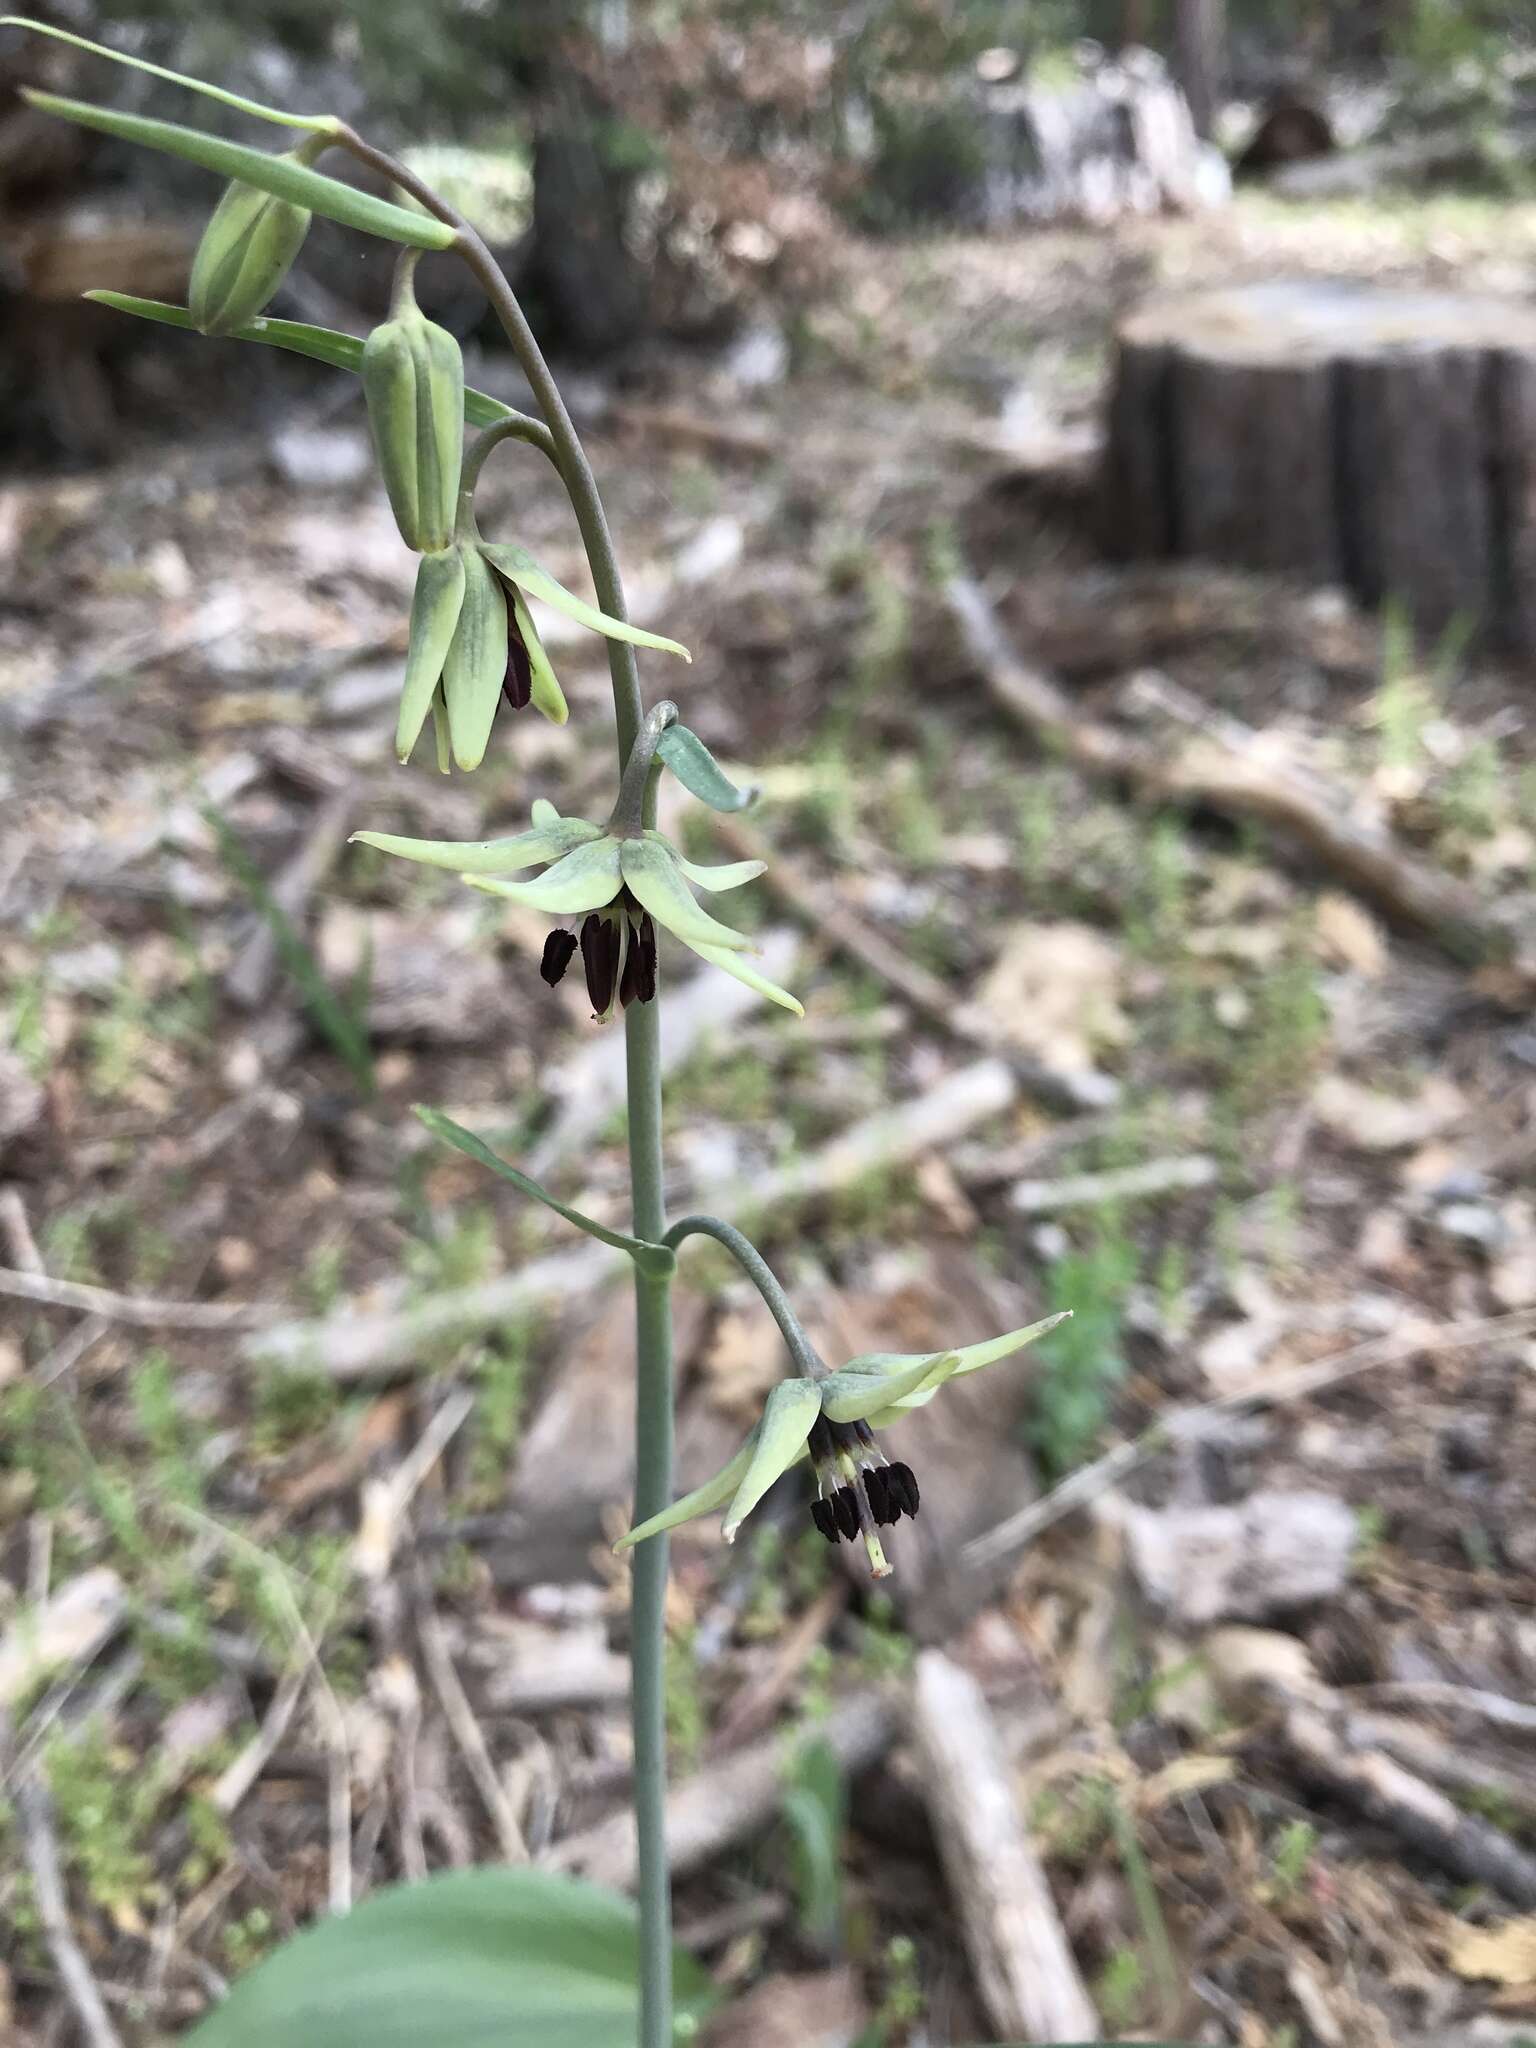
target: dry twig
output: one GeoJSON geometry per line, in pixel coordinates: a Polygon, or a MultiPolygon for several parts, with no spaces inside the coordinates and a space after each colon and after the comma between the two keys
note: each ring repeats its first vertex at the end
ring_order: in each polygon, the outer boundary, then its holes
{"type": "MultiPolygon", "coordinates": [[[[666,1827],[670,1867],[675,1878],[699,1869],[724,1850],[758,1832],[778,1811],[783,1800],[785,1754],[783,1740],[774,1733],[674,1786],[668,1797],[666,1827]]],[[[551,1867],[575,1872],[613,1888],[632,1888],[636,1872],[636,1838],[633,1812],[625,1811],[555,1845],[541,1861],[551,1867]]],[[[850,1775],[872,1763],[888,1746],[896,1731],[896,1711],[889,1696],[873,1689],[846,1700],[817,1731],[829,1744],[850,1775]]]]}
{"type": "Polygon", "coordinates": [[[887,935],[873,928],[839,900],[833,888],[776,851],[770,861],[765,841],[737,818],[715,818],[716,833],[738,858],[766,860],[764,884],[835,949],[862,965],[913,1010],[917,1016],[946,1037],[1005,1058],[1020,1084],[1039,1101],[1072,1112],[1101,1109],[1118,1097],[1118,1086],[1110,1077],[1089,1070],[1081,1073],[1052,1069],[1001,1042],[972,1007],[958,999],[953,987],[903,955],[887,935]]]}
{"type": "Polygon", "coordinates": [[[265,1327],[283,1313],[278,1305],[254,1303],[189,1303],[126,1295],[93,1285],[51,1278],[44,1274],[0,1267],[0,1294],[48,1307],[79,1311],[139,1328],[214,1331],[252,1330],[265,1327]]]}
{"type": "Polygon", "coordinates": [[[1232,1413],[1301,1398],[1380,1366],[1402,1363],[1416,1356],[1441,1355],[1536,1332],[1535,1308],[1437,1330],[1418,1327],[1403,1335],[1372,1338],[1328,1359],[1301,1366],[1211,1400],[1172,1410],[1131,1442],[1123,1444],[1069,1476],[1040,1499],[976,1539],[967,1548],[967,1558],[983,1565],[1022,1549],[1046,1529],[1109,1490],[1166,1448],[1195,1443],[1213,1432],[1232,1413]]]}
{"type": "Polygon", "coordinates": [[[455,1667],[425,1579],[418,1574],[415,1587],[417,1631],[427,1669],[455,1741],[496,1832],[503,1860],[511,1864],[528,1863],[529,1853],[520,1822],[499,1779],[487,1743],[455,1667]]]}
{"type": "Polygon", "coordinates": [[[15,1800],[38,1918],[65,1992],[89,2048],[122,2048],[121,2038],[113,2024],[87,1958],[74,1933],[60,1865],[49,1797],[40,1773],[30,1769],[21,1775],[15,1789],[15,1800]]]}
{"type": "Polygon", "coordinates": [[[976,1681],[939,1650],[927,1650],[918,1659],[912,1709],[912,1727],[922,1769],[922,1789],[932,1817],[978,1987],[1000,2039],[1085,2042],[1099,2039],[1098,2017],[1084,1987],[1040,1864],[1027,1836],[1008,1765],[991,1713],[976,1681]]]}
{"type": "MultiPolygon", "coordinates": [[[[356,807],[355,789],[350,782],[324,802],[314,816],[296,852],[268,886],[272,902],[291,922],[301,921],[311,895],[329,871],[344,844],[356,807]]],[[[223,977],[225,991],[241,1008],[256,1009],[270,993],[279,969],[278,942],[271,917],[258,914],[256,925],[235,955],[223,977]]]]}
{"type": "Polygon", "coordinates": [[[1378,1748],[1356,1748],[1348,1715],[1333,1715],[1308,1702],[1290,1705],[1281,1722],[1281,1735],[1288,1753],[1302,1772],[1352,1804],[1443,1870],[1461,1880],[1489,1886],[1525,1910],[1536,1909],[1536,1858],[1479,1815],[1465,1813],[1448,1797],[1378,1748]]]}
{"type": "MultiPolygon", "coordinates": [[[[1277,764],[1243,739],[1246,730],[1201,706],[1199,727],[1179,745],[1147,744],[1102,722],[1084,718],[1048,676],[1023,660],[1010,643],[985,593],[971,577],[955,576],[946,587],[949,606],[973,661],[997,702],[1046,746],[1088,774],[1127,783],[1161,801],[1209,806],[1228,815],[1253,818],[1286,831],[1333,872],[1395,919],[1427,933],[1457,960],[1473,963],[1507,956],[1509,940],[1470,888],[1407,851],[1383,827],[1358,819],[1348,791],[1316,776],[1277,764]]],[[[1185,716],[1192,700],[1183,693],[1185,716]]]]}
{"type": "MultiPolygon", "coordinates": [[[[465,1336],[549,1301],[576,1300],[590,1294],[620,1269],[620,1256],[596,1245],[544,1257],[498,1279],[399,1308],[367,1313],[346,1305],[324,1319],[263,1327],[242,1346],[243,1356],[258,1362],[314,1365],[341,1382],[366,1379],[416,1364],[444,1337],[465,1336]]],[[[1018,1093],[1014,1075],[1002,1060],[989,1057],[949,1073],[928,1093],[860,1121],[811,1157],[796,1159],[743,1185],[700,1189],[698,1198],[717,1208],[783,1212],[790,1204],[822,1198],[856,1184],[867,1174],[922,1156],[1008,1109],[1018,1093]]]]}

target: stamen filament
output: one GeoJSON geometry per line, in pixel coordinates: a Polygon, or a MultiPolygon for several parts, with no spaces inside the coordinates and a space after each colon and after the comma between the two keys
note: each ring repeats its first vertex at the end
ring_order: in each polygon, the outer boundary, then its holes
{"type": "Polygon", "coordinates": [[[852,1492],[857,1510],[860,1530],[868,1556],[872,1575],[877,1579],[892,1575],[893,1568],[886,1556],[862,1481],[861,1474],[850,1455],[845,1450],[838,1453],[837,1466],[852,1492]]]}

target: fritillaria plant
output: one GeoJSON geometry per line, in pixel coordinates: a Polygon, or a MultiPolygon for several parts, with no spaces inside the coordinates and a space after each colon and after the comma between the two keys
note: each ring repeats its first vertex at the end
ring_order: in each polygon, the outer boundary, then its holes
{"type": "MultiPolygon", "coordinates": [[[[186,308],[104,291],[88,295],[136,316],[215,337],[290,350],[360,375],[382,482],[403,538],[419,555],[395,747],[405,763],[431,717],[438,767],[474,770],[495,738],[516,746],[516,715],[530,707],[563,724],[568,706],[533,620],[533,602],[555,608],[604,639],[612,681],[616,746],[616,797],[604,824],[565,817],[539,798],[528,831],[479,843],[434,843],[365,830],[355,836],[388,854],[452,871],[473,887],[547,914],[554,922],[540,962],[544,980],[557,983],[579,955],[595,1020],[624,1018],[632,1230],[615,1232],[563,1204],[436,1111],[419,1112],[433,1131],[632,1261],[636,1301],[637,1438],[634,1525],[619,1547],[632,1553],[632,1701],[640,1915],[636,1955],[639,2048],[667,2048],[688,2021],[675,2013],[666,1845],[663,1674],[667,1531],[686,1518],[723,1507],[727,1537],[780,1477],[804,1460],[815,1484],[809,1513],[827,1539],[862,1541],[876,1576],[891,1570],[881,1532],[920,1509],[918,1477],[880,1451],[877,1427],[931,1398],[948,1379],[1009,1356],[1041,1335],[1057,1317],[984,1343],[918,1357],[860,1356],[830,1371],[812,1349],[771,1271],[742,1233],[718,1217],[686,1217],[669,1228],[663,1207],[660,1062],[661,934],[798,1016],[800,1001],[757,971],[747,937],[703,908],[694,892],[727,892],[755,880],[762,863],[692,864],[656,828],[658,777],[669,772],[702,802],[726,812],[746,802],[669,700],[645,711],[635,649],[687,657],[680,644],[629,624],[614,549],[592,472],[555,383],[510,286],[478,232],[416,174],[334,117],[287,114],[15,16],[5,20],[136,66],[295,134],[292,147],[274,155],[194,129],[34,91],[25,97],[57,117],[193,162],[229,180],[196,253],[186,308]],[[757,1287],[781,1327],[795,1372],[774,1388],[747,1443],[711,1482],[673,1502],[671,1284],[680,1244],[701,1233],[725,1245],[757,1287]],[[317,214],[400,247],[389,315],[365,340],[266,315],[317,214]],[[551,461],[567,493],[589,564],[597,606],[566,590],[516,542],[482,537],[475,496],[487,454],[505,440],[551,461]],[[420,311],[414,287],[419,258],[437,251],[467,264],[499,319],[543,416],[536,421],[467,386],[457,340],[420,311]],[[319,171],[316,160],[338,150],[396,196],[384,199],[319,171]]],[[[255,1972],[203,2029],[211,2042],[333,2040],[336,2013],[361,2013],[379,1986],[338,1980],[323,1995],[282,1954],[255,1972]]],[[[436,1990],[438,2023],[410,2037],[454,2046],[457,1981],[436,1990]]],[[[558,1889],[533,1915],[574,1915],[574,1899],[558,1889]]]]}

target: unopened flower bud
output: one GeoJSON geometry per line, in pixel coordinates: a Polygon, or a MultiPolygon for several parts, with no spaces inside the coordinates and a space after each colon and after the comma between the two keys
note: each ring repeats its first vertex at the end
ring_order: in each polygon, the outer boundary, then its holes
{"type": "MultiPolygon", "coordinates": [[[[305,240],[312,219],[309,210],[238,180],[229,184],[205,229],[192,263],[188,301],[194,324],[204,335],[225,336],[261,314],[279,289],[305,240]]],[[[325,145],[325,138],[315,136],[290,153],[292,160],[307,166],[325,145]]]]}
{"type": "Polygon", "coordinates": [[[372,435],[381,472],[400,533],[409,546],[424,554],[446,549],[454,538],[462,459],[464,378],[459,342],[446,330],[424,316],[416,303],[411,278],[417,252],[405,254],[397,271],[390,319],[371,332],[364,348],[362,376],[372,435]]]}

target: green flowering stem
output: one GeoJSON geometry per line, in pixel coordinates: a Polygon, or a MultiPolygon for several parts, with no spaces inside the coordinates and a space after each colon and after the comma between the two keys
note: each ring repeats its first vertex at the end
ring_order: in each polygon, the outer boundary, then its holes
{"type": "Polygon", "coordinates": [[[660,765],[658,754],[660,742],[678,717],[677,705],[663,700],[648,711],[624,770],[619,791],[607,827],[609,833],[633,835],[641,831],[646,822],[655,823],[655,784],[660,765]]]}
{"type": "MultiPolygon", "coordinates": [[[[664,1677],[668,1545],[664,1539],[649,1543],[634,1561],[631,1602],[632,1718],[640,1932],[641,2009],[637,2048],[673,2048],[673,2017],[670,1877],[665,1842],[666,1740],[664,1677]]],[[[566,406],[515,294],[480,234],[416,174],[342,125],[335,138],[348,152],[413,198],[454,232],[456,247],[497,314],[549,430],[556,461],[581,534],[599,607],[613,620],[628,620],[621,577],[596,481],[566,406]]],[[[671,1501],[673,1457],[673,1374],[669,1276],[636,1266],[637,1397],[635,1513],[638,1521],[665,1509],[671,1501]]],[[[666,1228],[663,1182],[659,1001],[632,1004],[625,1013],[629,1154],[634,1236],[649,1245],[663,1242],[666,1228]]],[[[640,733],[645,710],[633,646],[611,638],[606,641],[615,708],[617,754],[621,779],[640,733]]],[[[655,826],[654,778],[647,786],[643,825],[655,826]]]]}
{"type": "Polygon", "coordinates": [[[757,1249],[739,1229],[720,1218],[705,1213],[683,1217],[667,1231],[662,1244],[674,1251],[690,1236],[707,1236],[725,1248],[751,1281],[776,1322],[799,1372],[805,1377],[817,1381],[827,1378],[829,1369],[809,1341],[782,1286],[757,1249]]]}
{"type": "Polygon", "coordinates": [[[465,451],[460,490],[472,497],[488,456],[505,441],[514,440],[536,448],[558,467],[554,444],[547,428],[523,414],[514,412],[488,426],[465,451]]]}

